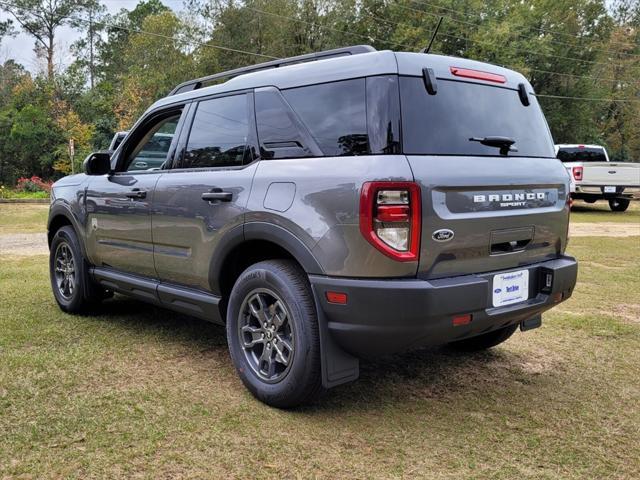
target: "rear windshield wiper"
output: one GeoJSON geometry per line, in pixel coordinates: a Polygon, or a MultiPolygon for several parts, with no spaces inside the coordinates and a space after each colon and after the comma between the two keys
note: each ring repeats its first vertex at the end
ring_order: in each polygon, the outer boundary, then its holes
{"type": "Polygon", "coordinates": [[[512,138],[508,137],[496,136],[488,136],[486,137],[475,137],[469,138],[469,141],[473,141],[478,142],[484,145],[493,147],[500,148],[500,155],[507,155],[509,151],[515,152],[519,151],[513,145],[517,142],[512,138]]]}

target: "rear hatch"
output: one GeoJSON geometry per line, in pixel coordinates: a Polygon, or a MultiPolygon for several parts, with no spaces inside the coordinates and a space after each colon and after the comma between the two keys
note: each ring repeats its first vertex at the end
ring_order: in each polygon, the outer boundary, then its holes
{"type": "Polygon", "coordinates": [[[546,122],[530,86],[521,75],[493,66],[453,58],[424,55],[419,60],[427,68],[432,68],[431,79],[403,74],[403,67],[414,74],[415,64],[410,69],[399,57],[403,139],[403,146],[415,178],[422,190],[422,233],[418,276],[422,278],[433,278],[508,269],[556,258],[563,253],[566,245],[569,212],[567,202],[569,179],[565,169],[555,157],[554,147],[546,122]],[[426,84],[437,83],[435,93],[428,93],[426,84]],[[465,76],[456,75],[463,68],[465,76]]]}

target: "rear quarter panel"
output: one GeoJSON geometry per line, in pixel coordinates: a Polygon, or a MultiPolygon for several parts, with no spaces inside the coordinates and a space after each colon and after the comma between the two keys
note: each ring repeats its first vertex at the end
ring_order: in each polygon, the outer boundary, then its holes
{"type": "Polygon", "coordinates": [[[305,245],[323,269],[322,274],[351,277],[391,277],[414,276],[417,270],[417,262],[398,262],[388,258],[370,245],[361,234],[359,228],[359,201],[362,184],[367,181],[383,180],[412,181],[413,175],[404,155],[372,155],[367,156],[308,158],[261,161],[258,166],[247,208],[246,223],[263,222],[274,224],[288,230],[305,245]],[[290,184],[285,187],[278,184],[290,184]]]}

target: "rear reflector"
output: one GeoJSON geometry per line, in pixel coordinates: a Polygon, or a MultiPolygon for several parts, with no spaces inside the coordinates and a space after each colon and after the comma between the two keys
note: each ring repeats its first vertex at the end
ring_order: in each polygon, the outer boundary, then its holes
{"type": "Polygon", "coordinates": [[[506,83],[506,77],[502,75],[481,71],[469,69],[465,69],[451,66],[450,70],[453,75],[461,77],[489,81],[499,83],[506,83]]]}
{"type": "Polygon", "coordinates": [[[326,297],[328,302],[334,304],[339,304],[343,305],[347,304],[347,302],[348,298],[346,293],[327,291],[326,293],[326,297]]]}
{"type": "Polygon", "coordinates": [[[472,315],[470,314],[463,314],[465,315],[460,315],[454,316],[452,322],[453,326],[458,326],[467,325],[471,323],[472,319],[472,315]]]}

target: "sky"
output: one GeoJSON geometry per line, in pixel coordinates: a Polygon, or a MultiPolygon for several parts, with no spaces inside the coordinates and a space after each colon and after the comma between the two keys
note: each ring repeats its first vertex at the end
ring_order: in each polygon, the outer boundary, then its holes
{"type": "MultiPolygon", "coordinates": [[[[4,63],[8,59],[14,59],[28,70],[34,73],[44,69],[44,64],[38,61],[34,52],[34,38],[22,32],[20,27],[14,19],[14,25],[19,33],[14,37],[4,37],[0,46],[0,62],[4,63]]],[[[74,41],[80,36],[79,32],[67,27],[62,27],[57,30],[58,60],[62,60],[63,65],[68,65],[71,60],[69,52],[69,48],[74,41]]],[[[131,11],[140,0],[102,0],[102,3],[106,6],[109,13],[117,13],[120,9],[125,8],[131,11]]],[[[163,0],[163,3],[174,10],[180,9],[183,0],[163,0]]],[[[12,17],[8,14],[4,12],[0,12],[0,19],[4,20],[12,17]]]]}

